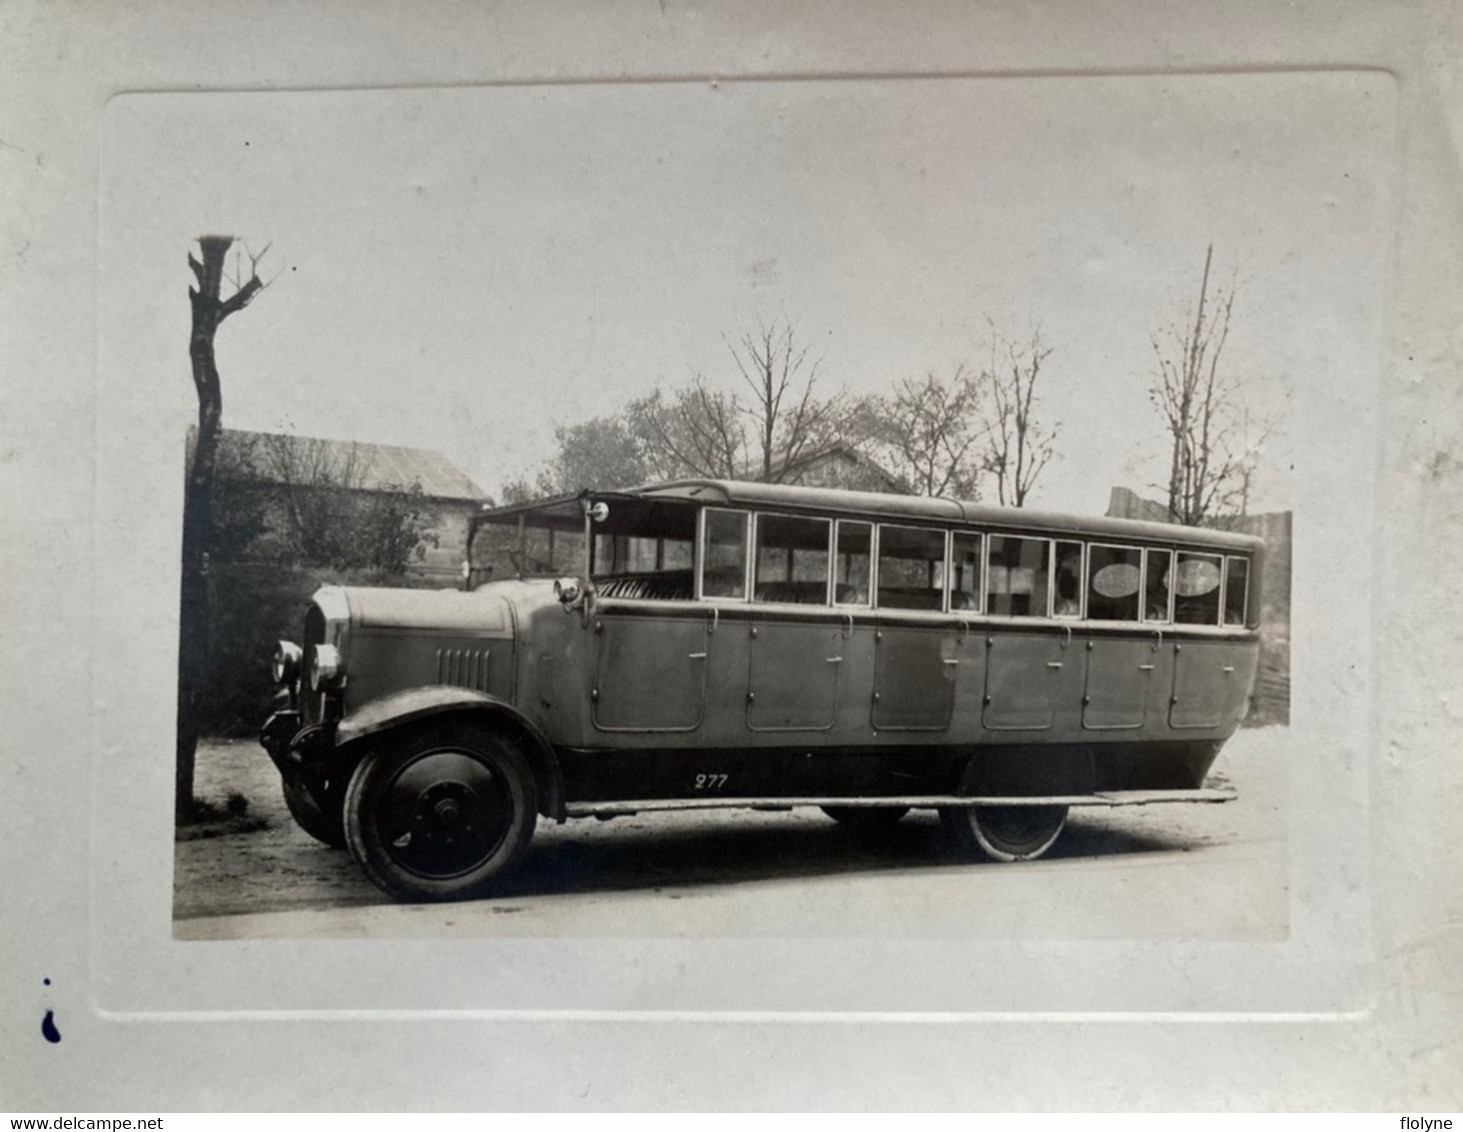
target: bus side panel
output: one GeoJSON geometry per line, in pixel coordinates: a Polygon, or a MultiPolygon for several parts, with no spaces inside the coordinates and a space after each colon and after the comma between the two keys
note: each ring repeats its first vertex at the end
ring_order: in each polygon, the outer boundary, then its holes
{"type": "Polygon", "coordinates": [[[1082,716],[1082,728],[1093,731],[1138,729],[1144,726],[1155,672],[1159,666],[1161,648],[1156,637],[1146,640],[1097,638],[1086,642],[1087,664],[1082,716]]]}
{"type": "Polygon", "coordinates": [[[834,726],[843,666],[843,630],[830,614],[805,623],[763,622],[746,627],[728,625],[727,632],[746,632],[750,639],[749,681],[746,711],[747,726],[754,731],[828,731],[834,726]]]}
{"type": "Polygon", "coordinates": [[[650,616],[606,610],[598,616],[595,628],[595,683],[591,693],[594,726],[600,730],[646,732],[695,730],[701,722],[706,698],[707,626],[702,617],[680,618],[650,616]]]}
{"type": "Polygon", "coordinates": [[[1173,645],[1174,672],[1169,715],[1170,726],[1175,730],[1230,728],[1243,717],[1254,678],[1257,660],[1257,645],[1252,642],[1206,641],[1190,641],[1173,645]]]}
{"type": "Polygon", "coordinates": [[[954,707],[956,679],[959,664],[957,636],[953,630],[937,628],[880,627],[876,634],[875,659],[875,685],[872,699],[871,722],[875,730],[941,731],[950,726],[954,707]]]}
{"type": "Polygon", "coordinates": [[[1057,693],[1062,684],[1062,670],[1069,664],[1082,664],[1082,654],[1057,635],[1034,633],[1000,633],[987,636],[986,687],[983,716],[984,728],[994,731],[1028,731],[1049,729],[1053,725],[1057,693]]]}

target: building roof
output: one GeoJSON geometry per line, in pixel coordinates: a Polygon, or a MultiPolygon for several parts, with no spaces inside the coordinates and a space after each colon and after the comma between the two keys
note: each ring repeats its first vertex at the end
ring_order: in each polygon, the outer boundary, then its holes
{"type": "MultiPolygon", "coordinates": [[[[776,460],[772,470],[781,477],[783,482],[797,484],[799,474],[814,466],[839,458],[864,470],[873,478],[881,482],[895,492],[902,491],[899,479],[870,457],[857,446],[845,441],[836,441],[828,445],[806,450],[791,460],[776,460]]],[[[761,479],[762,466],[759,458],[743,463],[737,470],[738,480],[754,481],[761,479]]]]}
{"type": "Polygon", "coordinates": [[[444,500],[486,501],[489,497],[444,455],[438,451],[360,441],[345,441],[243,430],[223,429],[221,436],[221,459],[233,454],[242,464],[245,454],[252,453],[249,463],[250,477],[263,482],[278,482],[266,454],[271,446],[287,444],[300,453],[307,451],[315,458],[322,458],[336,468],[353,460],[353,488],[366,491],[401,491],[419,483],[424,496],[444,500]]]}

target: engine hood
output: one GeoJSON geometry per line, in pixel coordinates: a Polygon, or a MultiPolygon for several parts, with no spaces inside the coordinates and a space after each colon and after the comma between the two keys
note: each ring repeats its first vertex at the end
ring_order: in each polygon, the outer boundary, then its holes
{"type": "Polygon", "coordinates": [[[344,599],[349,610],[351,626],[361,629],[435,631],[507,638],[513,637],[513,611],[509,602],[501,595],[482,589],[476,591],[399,589],[391,588],[341,587],[337,591],[344,599]]]}

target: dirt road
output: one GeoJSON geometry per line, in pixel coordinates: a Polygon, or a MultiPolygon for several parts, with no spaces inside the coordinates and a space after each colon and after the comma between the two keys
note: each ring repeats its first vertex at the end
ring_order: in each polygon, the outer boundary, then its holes
{"type": "Polygon", "coordinates": [[[952,860],[933,813],[913,813],[891,832],[872,837],[848,831],[812,809],[778,813],[715,811],[541,824],[521,870],[491,899],[454,905],[398,905],[365,880],[347,852],[325,848],[296,828],[285,809],[273,767],[258,745],[244,740],[206,743],[198,752],[199,796],[220,803],[236,792],[269,824],[262,830],[177,842],[175,862],[175,937],[181,938],[603,935],[954,935],[988,938],[1033,932],[1058,938],[1174,937],[1228,939],[1284,939],[1288,921],[1284,804],[1286,728],[1243,731],[1227,747],[1212,777],[1238,789],[1239,801],[1221,805],[1177,805],[1075,810],[1061,839],[1043,860],[1014,866],[952,860]]]}

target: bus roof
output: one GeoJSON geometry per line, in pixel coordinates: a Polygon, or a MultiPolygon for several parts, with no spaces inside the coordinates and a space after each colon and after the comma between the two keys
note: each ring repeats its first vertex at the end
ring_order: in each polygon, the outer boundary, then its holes
{"type": "Polygon", "coordinates": [[[909,520],[1055,535],[1068,534],[1207,546],[1221,549],[1254,550],[1264,544],[1258,537],[1231,532],[1148,521],[1075,515],[960,501],[944,498],[729,480],[687,479],[606,492],[587,492],[485,510],[484,519],[501,521],[520,515],[547,512],[562,521],[580,499],[635,499],[679,500],[721,506],[784,510],[883,520],[909,520]]]}

